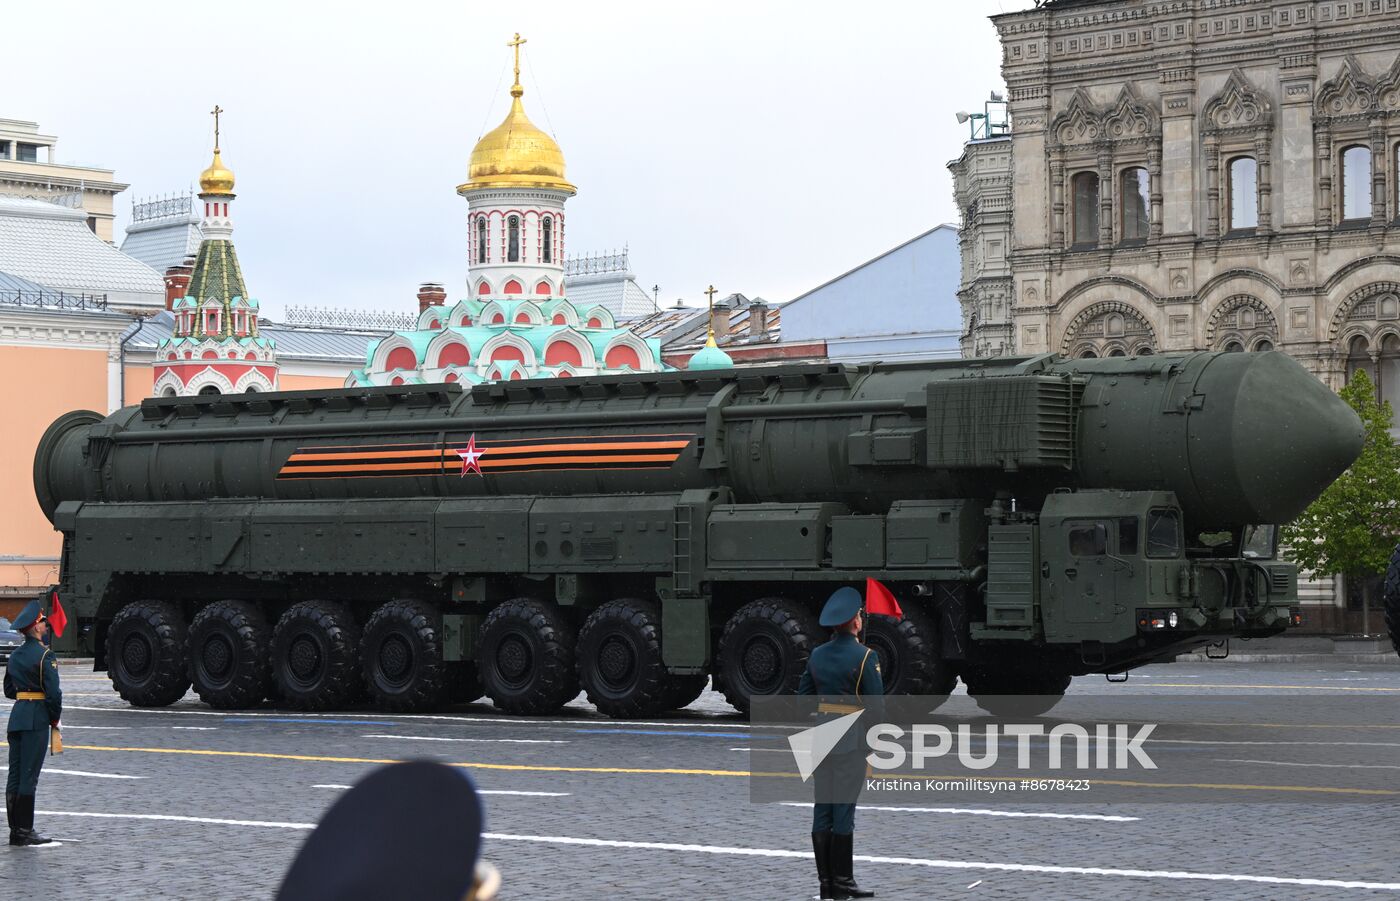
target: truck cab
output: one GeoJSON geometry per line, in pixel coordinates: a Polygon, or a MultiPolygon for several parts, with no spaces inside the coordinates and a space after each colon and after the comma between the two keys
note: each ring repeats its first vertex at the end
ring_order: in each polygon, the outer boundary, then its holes
{"type": "Polygon", "coordinates": [[[1048,645],[1077,645],[1086,668],[1121,669],[1229,635],[1272,635],[1297,620],[1297,566],[1277,560],[1276,529],[1270,525],[1192,535],[1173,492],[1089,490],[1049,494],[1038,515],[1015,516],[989,527],[987,622],[974,627],[978,637],[987,638],[1014,637],[1039,637],[1048,645]]]}

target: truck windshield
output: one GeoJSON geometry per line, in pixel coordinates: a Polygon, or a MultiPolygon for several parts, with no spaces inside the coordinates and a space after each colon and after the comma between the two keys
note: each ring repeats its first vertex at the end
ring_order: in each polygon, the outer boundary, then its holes
{"type": "Polygon", "coordinates": [[[1146,553],[1148,557],[1180,557],[1180,530],[1178,513],[1173,510],[1153,510],[1148,513],[1147,522],[1146,553]]]}
{"type": "Polygon", "coordinates": [[[1273,559],[1276,555],[1276,527],[1272,525],[1253,525],[1245,528],[1241,544],[1241,555],[1246,558],[1255,559],[1273,559]]]}

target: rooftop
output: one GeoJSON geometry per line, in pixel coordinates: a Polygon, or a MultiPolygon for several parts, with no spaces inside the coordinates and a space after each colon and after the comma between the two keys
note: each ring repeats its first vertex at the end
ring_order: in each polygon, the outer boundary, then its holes
{"type": "MultiPolygon", "coordinates": [[[[296,360],[313,362],[342,363],[352,367],[363,365],[370,344],[387,336],[389,331],[358,330],[320,327],[301,327],[275,323],[262,319],[259,323],[259,337],[275,340],[279,361],[296,360]]],[[[160,342],[173,336],[173,315],[168,311],[162,311],[149,319],[127,345],[130,350],[153,353],[160,342]]],[[[136,329],[133,325],[127,334],[136,329]]]]}
{"type": "Polygon", "coordinates": [[[89,228],[84,211],[30,198],[0,196],[0,270],[52,290],[72,294],[105,294],[112,306],[134,308],[161,308],[164,302],[164,285],[161,276],[148,265],[130,257],[98,238],[89,228]]]}

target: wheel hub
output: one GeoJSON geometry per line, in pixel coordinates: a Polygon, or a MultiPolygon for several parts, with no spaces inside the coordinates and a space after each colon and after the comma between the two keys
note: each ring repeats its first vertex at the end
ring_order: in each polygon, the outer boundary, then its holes
{"type": "Polygon", "coordinates": [[[412,666],[412,651],[406,640],[401,635],[390,635],[381,644],[378,657],[380,669],[384,676],[394,682],[405,682],[412,666]]]}
{"type": "Polygon", "coordinates": [[[121,658],[128,675],[139,678],[147,675],[151,667],[153,654],[149,641],[143,636],[136,633],[127,637],[123,643],[121,653],[121,658]]]}
{"type": "Polygon", "coordinates": [[[303,682],[309,682],[321,667],[321,653],[317,643],[310,635],[299,635],[292,642],[288,652],[288,661],[289,667],[294,677],[303,682]]]}
{"type": "Polygon", "coordinates": [[[222,635],[211,635],[204,643],[201,654],[203,668],[206,674],[213,679],[220,680],[228,676],[231,669],[234,656],[234,649],[226,637],[222,635]]]}
{"type": "Polygon", "coordinates": [[[512,634],[505,637],[498,647],[496,655],[497,672],[508,682],[515,685],[524,681],[531,669],[532,657],[528,644],[521,636],[512,634]]]}
{"type": "Polygon", "coordinates": [[[745,646],[742,657],[742,672],[747,681],[760,692],[766,691],[778,681],[780,672],[781,651],[767,635],[754,638],[745,646]]]}
{"type": "Polygon", "coordinates": [[[615,635],[605,639],[598,651],[598,669],[603,679],[613,687],[623,687],[631,682],[636,669],[636,656],[630,644],[623,637],[615,635]]]}

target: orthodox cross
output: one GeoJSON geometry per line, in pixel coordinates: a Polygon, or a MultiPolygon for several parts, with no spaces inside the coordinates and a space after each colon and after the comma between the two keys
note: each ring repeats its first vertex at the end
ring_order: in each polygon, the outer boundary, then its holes
{"type": "Polygon", "coordinates": [[[654,284],[652,289],[654,297],[654,305],[659,311],[659,284],[654,284]]]}
{"type": "Polygon", "coordinates": [[[708,346],[716,346],[713,324],[713,310],[714,312],[713,299],[714,295],[718,293],[716,288],[711,284],[704,293],[707,295],[709,303],[709,317],[707,343],[708,346]]]}
{"type": "Polygon", "coordinates": [[[515,33],[512,41],[506,44],[514,49],[514,81],[518,84],[520,80],[520,46],[527,42],[527,39],[522,39],[519,33],[515,33]]]}
{"type": "Polygon", "coordinates": [[[216,104],[213,110],[211,110],[211,115],[213,115],[215,122],[214,126],[215,130],[215,142],[214,151],[219,152],[219,136],[220,132],[219,121],[219,116],[224,110],[216,104]]]}

